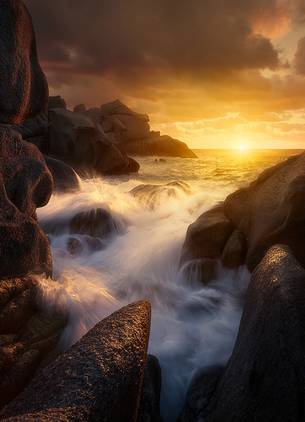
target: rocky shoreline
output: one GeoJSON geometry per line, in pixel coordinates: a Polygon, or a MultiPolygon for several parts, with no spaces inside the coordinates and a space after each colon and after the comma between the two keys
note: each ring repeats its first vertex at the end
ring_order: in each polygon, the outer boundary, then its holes
{"type": "MultiPolygon", "coordinates": [[[[37,221],[36,210],[48,203],[53,192],[78,191],[80,184],[79,175],[101,175],[129,173],[139,170],[137,162],[126,154],[168,155],[195,158],[194,154],[183,143],[150,130],[147,116],[137,114],[118,101],[93,109],[80,105],[70,112],[61,97],[49,97],[47,83],[39,64],[33,27],[29,13],[21,0],[5,0],[1,2],[0,93],[0,209],[0,420],[21,421],[161,421],[160,408],[161,370],[156,358],[147,354],[150,331],[151,310],[149,302],[141,301],[125,307],[100,322],[64,354],[56,346],[69,317],[66,309],[46,308],[41,305],[39,277],[47,277],[47,283],[52,283],[52,257],[49,240],[37,221]]],[[[246,265],[252,274],[238,336],[231,358],[225,367],[206,369],[195,377],[190,386],[180,421],[216,422],[273,421],[304,421],[304,351],[305,215],[305,154],[300,154],[267,170],[251,185],[232,194],[222,203],[204,214],[189,227],[181,257],[181,265],[186,272],[194,264],[200,269],[203,283],[207,284],[217,276],[218,262],[231,269],[246,265]]],[[[103,247],[102,241],[92,243],[94,239],[112,235],[122,229],[110,213],[99,209],[78,215],[73,221],[60,223],[74,226],[70,233],[86,233],[90,247],[103,247]]],[[[152,207],[151,199],[160,189],[170,197],[177,186],[169,184],[164,186],[143,186],[132,191],[132,195],[152,207]]],[[[79,246],[71,237],[70,250],[75,252],[79,246]]],[[[188,190],[188,186],[180,182],[178,188],[188,190]]]]}

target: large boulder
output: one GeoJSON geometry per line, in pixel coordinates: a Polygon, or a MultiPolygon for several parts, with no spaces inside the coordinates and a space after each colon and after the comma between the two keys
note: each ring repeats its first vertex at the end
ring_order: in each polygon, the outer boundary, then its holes
{"type": "Polygon", "coordinates": [[[221,260],[226,267],[235,268],[245,263],[251,272],[261,260],[271,246],[278,243],[282,243],[290,246],[298,260],[305,266],[305,204],[304,200],[305,190],[305,152],[266,170],[252,183],[247,187],[239,190],[228,196],[226,200],[214,210],[206,212],[194,223],[190,227],[187,233],[182,255],[183,260],[202,259],[211,258],[210,252],[213,248],[213,259],[221,260]],[[210,218],[211,214],[221,215],[226,224],[218,225],[210,218]],[[214,248],[216,239],[219,239],[218,248],[214,248]],[[215,238],[216,227],[218,233],[215,238]]]}
{"type": "Polygon", "coordinates": [[[36,219],[36,208],[47,204],[52,193],[53,185],[53,179],[46,165],[43,157],[36,147],[22,140],[18,133],[3,128],[0,132],[0,154],[1,158],[0,165],[0,210],[0,278],[7,277],[23,276],[31,272],[45,272],[49,275],[52,271],[52,258],[48,240],[38,225],[36,219]]]}
{"type": "MultiPolygon", "coordinates": [[[[305,314],[305,270],[295,258],[288,246],[273,246],[253,273],[247,293],[245,305],[238,336],[232,355],[222,375],[213,378],[213,391],[201,389],[202,400],[188,401],[187,412],[193,414],[187,421],[228,422],[268,422],[272,421],[285,422],[304,421],[305,385],[305,332],[304,328],[305,314]],[[209,400],[205,400],[205,390],[209,395],[209,400]]],[[[201,380],[205,385],[207,380],[201,380]]]]}
{"type": "Polygon", "coordinates": [[[75,345],[65,353],[59,356],[55,361],[38,373],[29,387],[4,409],[0,415],[0,419],[11,418],[17,420],[88,421],[102,420],[106,422],[137,421],[147,355],[147,350],[150,327],[150,305],[146,302],[139,302],[128,306],[113,314],[99,323],[75,345]]]}
{"type": "Polygon", "coordinates": [[[91,173],[99,175],[119,174],[139,171],[139,165],[125,154],[121,153],[109,140],[103,131],[95,125],[92,119],[82,113],[74,113],[68,110],[60,108],[49,111],[49,154],[71,165],[76,171],[86,174],[91,173]]]}
{"type": "Polygon", "coordinates": [[[48,88],[46,80],[38,61],[35,37],[31,18],[27,10],[22,1],[18,0],[1,0],[0,29],[0,71],[1,75],[0,84],[0,123],[17,124],[21,123],[26,119],[47,111],[48,97],[48,88]]]}

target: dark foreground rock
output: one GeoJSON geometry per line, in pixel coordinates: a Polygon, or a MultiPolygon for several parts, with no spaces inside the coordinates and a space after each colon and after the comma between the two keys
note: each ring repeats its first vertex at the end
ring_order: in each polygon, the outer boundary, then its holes
{"type": "Polygon", "coordinates": [[[33,145],[21,140],[20,134],[6,129],[0,129],[0,155],[2,159],[0,163],[0,207],[1,211],[0,218],[0,278],[7,277],[23,276],[31,272],[52,274],[52,258],[48,239],[38,225],[36,219],[36,208],[46,205],[52,193],[53,185],[52,177],[40,152],[33,145]]]}
{"type": "Polygon", "coordinates": [[[147,355],[147,349],[150,327],[150,305],[146,302],[139,302],[128,306],[113,314],[98,324],[75,345],[68,351],[57,358],[52,364],[40,371],[28,388],[4,409],[0,416],[2,420],[11,416],[10,420],[97,421],[122,422],[137,421],[147,355]]]}
{"type": "Polygon", "coordinates": [[[43,359],[56,347],[58,340],[66,322],[66,318],[65,314],[54,309],[44,310],[40,307],[39,300],[39,290],[36,280],[30,277],[14,279],[6,279],[0,281],[0,371],[1,375],[0,380],[0,408],[2,407],[20,393],[33,376],[43,359]]]}
{"type": "Polygon", "coordinates": [[[247,293],[246,301],[237,340],[231,357],[212,395],[208,400],[204,399],[204,390],[201,391],[202,397],[201,401],[188,402],[188,415],[191,407],[193,415],[188,421],[227,422],[268,422],[272,421],[285,422],[295,422],[304,420],[305,386],[305,332],[304,328],[305,314],[305,270],[295,258],[287,246],[274,246],[268,252],[260,264],[253,273],[247,293]]]}
{"type": "Polygon", "coordinates": [[[205,213],[194,223],[189,227],[182,253],[182,264],[196,260],[201,260],[203,264],[205,259],[221,260],[224,265],[231,268],[236,268],[245,263],[251,272],[261,260],[270,247],[278,243],[282,243],[290,246],[294,254],[301,263],[305,266],[305,203],[303,199],[305,194],[305,153],[293,157],[263,172],[249,187],[241,189],[228,196],[225,201],[214,209],[205,213]],[[211,214],[218,217],[211,218],[211,214]]]}
{"type": "Polygon", "coordinates": [[[80,190],[80,179],[77,174],[72,167],[59,160],[46,156],[45,157],[46,163],[53,177],[54,184],[54,188],[55,192],[67,193],[70,192],[76,192],[80,190]]]}
{"type": "Polygon", "coordinates": [[[26,119],[47,111],[48,95],[48,88],[46,80],[38,62],[35,36],[31,18],[27,10],[22,1],[16,0],[1,0],[0,29],[0,71],[1,75],[0,84],[0,123],[17,124],[21,123],[26,119]]]}
{"type": "Polygon", "coordinates": [[[161,368],[159,364],[158,359],[154,356],[148,355],[144,378],[143,389],[139,413],[138,422],[163,422],[160,414],[160,405],[161,383],[161,368]]]}

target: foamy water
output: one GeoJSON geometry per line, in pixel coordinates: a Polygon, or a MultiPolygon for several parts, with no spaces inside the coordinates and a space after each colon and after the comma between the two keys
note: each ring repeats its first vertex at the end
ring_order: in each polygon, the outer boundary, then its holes
{"type": "Polygon", "coordinates": [[[248,270],[230,271],[219,268],[218,278],[208,286],[202,286],[195,272],[188,280],[179,267],[179,258],[187,227],[203,212],[225,198],[227,194],[253,179],[260,170],[273,164],[291,153],[280,151],[261,153],[256,157],[235,157],[226,152],[204,152],[199,159],[168,159],[164,162],[155,162],[153,158],[141,159],[141,170],[139,175],[129,178],[125,177],[87,180],[82,182],[81,193],[53,196],[48,206],[38,212],[41,223],[66,226],[74,215],[81,211],[97,208],[110,210],[116,224],[120,229],[118,234],[106,240],[103,250],[93,252],[88,249],[85,235],[72,235],[84,246],[81,251],[73,256],[67,251],[67,243],[71,235],[67,227],[50,236],[54,258],[54,283],[42,281],[46,303],[61,303],[69,309],[69,323],[62,337],[62,348],[72,344],[103,318],[124,305],[140,299],[148,299],[152,304],[152,325],[149,352],[158,357],[162,368],[162,412],[166,422],[176,420],[183,404],[186,389],[193,374],[201,368],[216,364],[225,364],[231,353],[236,337],[242,309],[243,297],[249,278],[248,270]],[[136,198],[129,192],[141,184],[165,184],[179,179],[189,184],[190,191],[174,187],[169,195],[162,190],[152,198],[136,198]]]}

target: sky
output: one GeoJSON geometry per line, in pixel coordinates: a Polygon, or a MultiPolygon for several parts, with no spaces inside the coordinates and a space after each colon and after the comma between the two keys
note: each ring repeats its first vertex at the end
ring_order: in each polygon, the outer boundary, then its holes
{"type": "Polygon", "coordinates": [[[70,107],[83,102],[89,107],[97,106],[117,98],[136,111],[149,114],[152,128],[187,142],[191,148],[237,148],[242,145],[251,148],[305,148],[305,0],[80,0],[24,0],[34,18],[40,61],[48,78],[51,95],[59,94],[63,96],[70,107]]]}

